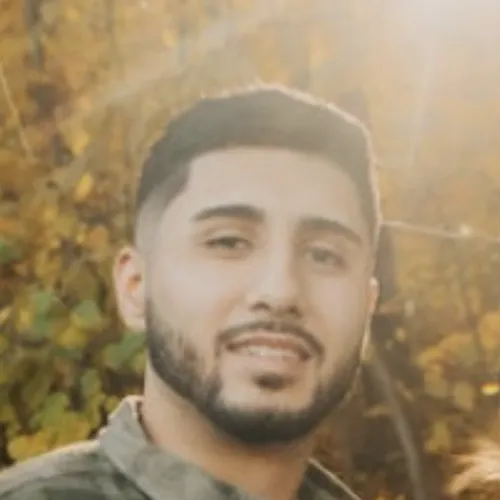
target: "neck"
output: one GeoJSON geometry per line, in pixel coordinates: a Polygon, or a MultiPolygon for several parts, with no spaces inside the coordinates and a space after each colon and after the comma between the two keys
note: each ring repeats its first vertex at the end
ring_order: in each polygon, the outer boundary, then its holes
{"type": "Polygon", "coordinates": [[[144,427],[150,438],[157,446],[204,470],[214,478],[235,486],[249,494],[270,500],[295,500],[314,444],[312,438],[292,444],[264,447],[252,447],[231,439],[213,427],[195,408],[164,385],[148,367],[145,381],[144,398],[141,412],[144,427]]]}

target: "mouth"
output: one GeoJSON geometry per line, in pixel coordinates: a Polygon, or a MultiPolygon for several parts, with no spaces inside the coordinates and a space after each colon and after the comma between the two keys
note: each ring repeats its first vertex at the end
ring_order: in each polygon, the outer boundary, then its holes
{"type": "Polygon", "coordinates": [[[265,332],[259,333],[254,333],[246,335],[242,335],[230,342],[226,344],[227,350],[234,353],[242,354],[259,358],[272,358],[286,360],[308,361],[313,355],[313,351],[305,341],[284,333],[265,332]]]}

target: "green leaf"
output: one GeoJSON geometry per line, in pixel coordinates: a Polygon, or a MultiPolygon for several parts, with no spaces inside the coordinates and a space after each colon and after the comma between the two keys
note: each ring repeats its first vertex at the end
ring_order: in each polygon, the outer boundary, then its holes
{"type": "Polygon", "coordinates": [[[85,372],[80,382],[83,396],[87,399],[91,397],[100,392],[101,388],[101,383],[98,371],[94,369],[90,369],[85,372]]]}
{"type": "Polygon", "coordinates": [[[45,402],[54,379],[54,372],[50,370],[40,369],[32,378],[23,385],[21,393],[24,404],[32,411],[38,410],[45,402]]]}
{"type": "Polygon", "coordinates": [[[43,315],[37,314],[34,318],[30,336],[34,339],[39,340],[45,339],[49,337],[51,333],[51,319],[43,315]]]}
{"type": "Polygon", "coordinates": [[[14,243],[9,241],[4,238],[0,237],[0,263],[5,265],[17,260],[21,257],[21,252],[19,247],[14,243]]]}
{"type": "Polygon", "coordinates": [[[120,342],[108,346],[104,352],[104,361],[107,366],[113,369],[118,369],[127,365],[131,362],[136,354],[140,351],[144,349],[144,336],[140,334],[131,332],[124,334],[120,342]]]}
{"type": "Polygon", "coordinates": [[[82,358],[84,353],[82,350],[59,346],[55,344],[51,346],[53,354],[58,357],[64,359],[75,361],[80,361],[82,358]]]}
{"type": "Polygon", "coordinates": [[[35,424],[45,428],[50,428],[56,426],[61,425],[60,417],[65,411],[69,407],[70,403],[68,396],[64,393],[60,392],[56,392],[48,396],[42,406],[41,410],[34,416],[33,421],[35,424]]]}
{"type": "Polygon", "coordinates": [[[50,313],[55,305],[59,303],[59,300],[56,294],[51,290],[43,290],[34,292],[31,298],[34,308],[36,314],[42,315],[46,315],[50,313]]]}
{"type": "Polygon", "coordinates": [[[75,325],[84,330],[91,330],[100,327],[102,324],[103,318],[100,310],[96,303],[92,300],[83,300],[73,311],[72,316],[72,320],[75,325]]]}

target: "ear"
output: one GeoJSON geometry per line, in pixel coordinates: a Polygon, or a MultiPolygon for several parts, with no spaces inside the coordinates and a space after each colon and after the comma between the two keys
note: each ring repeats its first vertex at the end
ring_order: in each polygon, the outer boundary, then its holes
{"type": "Polygon", "coordinates": [[[374,314],[377,307],[379,297],[380,293],[380,288],[379,281],[375,277],[371,277],[369,282],[367,291],[368,295],[368,303],[370,318],[374,314]]]}
{"type": "Polygon", "coordinates": [[[145,305],[144,282],[144,262],[137,250],[131,247],[124,247],[118,254],[115,259],[113,269],[113,279],[118,308],[121,317],[126,326],[132,330],[141,332],[145,330],[145,305]]]}

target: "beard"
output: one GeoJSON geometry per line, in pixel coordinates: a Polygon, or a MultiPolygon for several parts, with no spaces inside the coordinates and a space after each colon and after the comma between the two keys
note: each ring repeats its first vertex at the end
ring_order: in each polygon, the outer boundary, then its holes
{"type": "MultiPolygon", "coordinates": [[[[148,301],[146,319],[146,333],[148,356],[152,368],[163,383],[192,405],[217,428],[228,436],[247,445],[260,446],[289,443],[305,437],[315,430],[330,413],[345,400],[357,376],[360,367],[364,334],[360,335],[360,346],[346,363],[340,373],[332,374],[328,380],[317,386],[308,406],[298,410],[241,408],[231,404],[222,398],[223,382],[217,368],[208,373],[204,369],[204,361],[194,346],[182,333],[160,319],[152,304],[148,301]]],[[[266,375],[256,380],[262,389],[278,389],[282,383],[279,376],[266,375]]]]}

